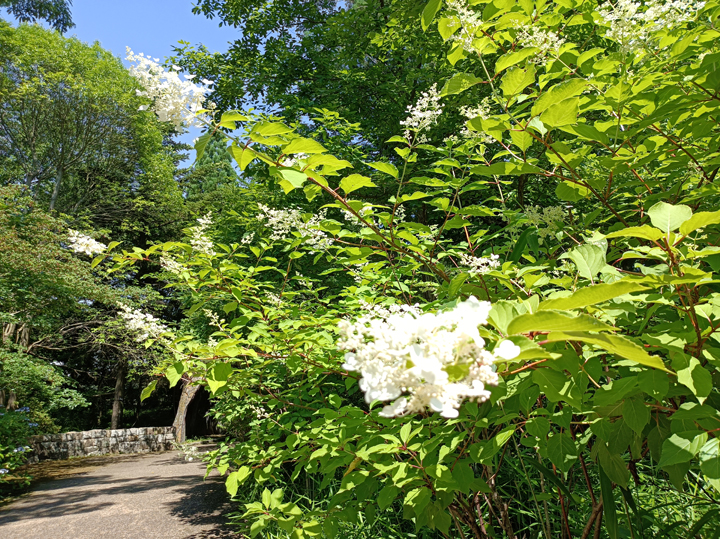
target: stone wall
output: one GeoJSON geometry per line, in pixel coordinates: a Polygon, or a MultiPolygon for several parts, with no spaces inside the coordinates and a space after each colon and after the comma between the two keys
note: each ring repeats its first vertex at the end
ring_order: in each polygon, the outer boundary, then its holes
{"type": "Polygon", "coordinates": [[[35,436],[30,438],[30,444],[33,449],[30,461],[47,460],[58,460],[73,457],[99,455],[114,453],[142,453],[172,449],[172,445],[175,440],[174,427],[148,427],[144,428],[118,429],[114,430],[94,430],[82,432],[73,432],[35,436]]]}

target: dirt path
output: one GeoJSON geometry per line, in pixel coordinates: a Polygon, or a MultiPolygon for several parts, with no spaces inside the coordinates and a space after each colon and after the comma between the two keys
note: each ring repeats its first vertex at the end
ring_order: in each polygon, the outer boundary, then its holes
{"type": "Polygon", "coordinates": [[[187,462],[175,452],[121,456],[113,458],[80,459],[57,464],[56,477],[64,470],[74,475],[37,484],[30,494],[0,509],[0,538],[5,539],[91,539],[101,538],[124,539],[205,539],[239,537],[222,524],[227,520],[220,513],[229,509],[222,479],[215,474],[203,482],[205,467],[197,462],[187,462]]]}

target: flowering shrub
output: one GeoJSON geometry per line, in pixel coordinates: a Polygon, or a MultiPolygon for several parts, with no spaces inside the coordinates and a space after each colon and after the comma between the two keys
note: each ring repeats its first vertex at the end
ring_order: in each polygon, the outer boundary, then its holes
{"type": "MultiPolygon", "coordinates": [[[[717,187],[720,41],[718,3],[620,3],[602,6],[585,0],[542,5],[430,0],[420,22],[429,31],[435,18],[450,64],[464,67],[442,85],[427,85],[392,139],[397,159],[351,165],[280,119],[232,111],[208,121],[210,132],[227,128],[231,152],[242,170],[265,170],[289,199],[302,190],[309,204],[321,199],[322,210],[309,218],[293,207],[272,211],[259,200],[244,223],[254,239],[197,249],[193,241],[153,246],[143,256],[172,258],[178,267],[166,277],[189,294],[188,315],[205,317],[212,338],[179,333],[169,345],[176,357],[163,371],[173,384],[185,375],[202,380],[217,398],[216,417],[236,429],[239,410],[262,410],[262,428],[237,429],[244,442],[225,445],[211,456],[233,496],[246,481],[264,488],[261,498],[246,505],[251,537],[274,526],[296,537],[337,536],[345,526],[394,506],[417,529],[426,527],[448,536],[564,537],[635,536],[655,508],[635,505],[639,465],[656,479],[682,490],[688,481],[705,503],[716,504],[720,482],[720,397],[718,393],[720,298],[717,284],[720,213],[717,187]],[[303,496],[283,503],[284,489],[264,486],[294,482],[313,477],[329,494],[308,504],[303,496]],[[469,118],[457,134],[435,141],[434,127],[452,111],[469,118]],[[554,204],[522,203],[528,181],[554,204]],[[469,94],[479,105],[455,111],[442,103],[469,94]]],[[[718,516],[707,508],[685,531],[690,537],[718,516]]],[[[138,259],[126,252],[113,254],[117,271],[138,259]]],[[[650,534],[665,534],[655,523],[650,534]]]]}

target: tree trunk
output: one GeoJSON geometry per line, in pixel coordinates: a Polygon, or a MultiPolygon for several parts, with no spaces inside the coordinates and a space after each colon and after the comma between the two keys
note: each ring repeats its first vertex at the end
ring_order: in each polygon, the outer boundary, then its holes
{"type": "Polygon", "coordinates": [[[200,385],[193,385],[191,384],[197,380],[194,379],[190,380],[186,380],[183,387],[173,426],[175,430],[176,443],[184,443],[186,440],[186,422],[187,410],[190,403],[199,389],[200,385]]]}
{"type": "Polygon", "coordinates": [[[58,171],[55,184],[52,193],[49,207],[49,211],[52,212],[54,209],[59,193],[63,177],[63,170],[61,167],[58,171]]]}
{"type": "Polygon", "coordinates": [[[111,429],[118,429],[119,427],[120,419],[123,407],[124,389],[124,384],[127,367],[124,361],[118,366],[116,377],[116,382],[114,394],[111,423],[111,429]]]}

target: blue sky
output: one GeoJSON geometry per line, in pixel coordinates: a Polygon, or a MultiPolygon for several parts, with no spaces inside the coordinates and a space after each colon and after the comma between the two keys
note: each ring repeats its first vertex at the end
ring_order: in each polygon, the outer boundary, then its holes
{"type": "MultiPolygon", "coordinates": [[[[193,1],[188,0],[73,0],[72,11],[73,20],[76,26],[67,32],[66,37],[74,36],[83,41],[91,43],[98,41],[103,47],[124,60],[126,46],[132,47],[133,51],[162,59],[172,54],[172,47],[182,40],[195,44],[203,43],[211,51],[224,52],[228,47],[228,42],[236,39],[240,35],[237,29],[226,27],[219,28],[217,20],[213,21],[192,13],[193,1]]],[[[196,129],[192,130],[182,137],[183,141],[190,143],[200,132],[196,129]]],[[[13,20],[2,10],[0,15],[7,20],[13,20]]]]}

